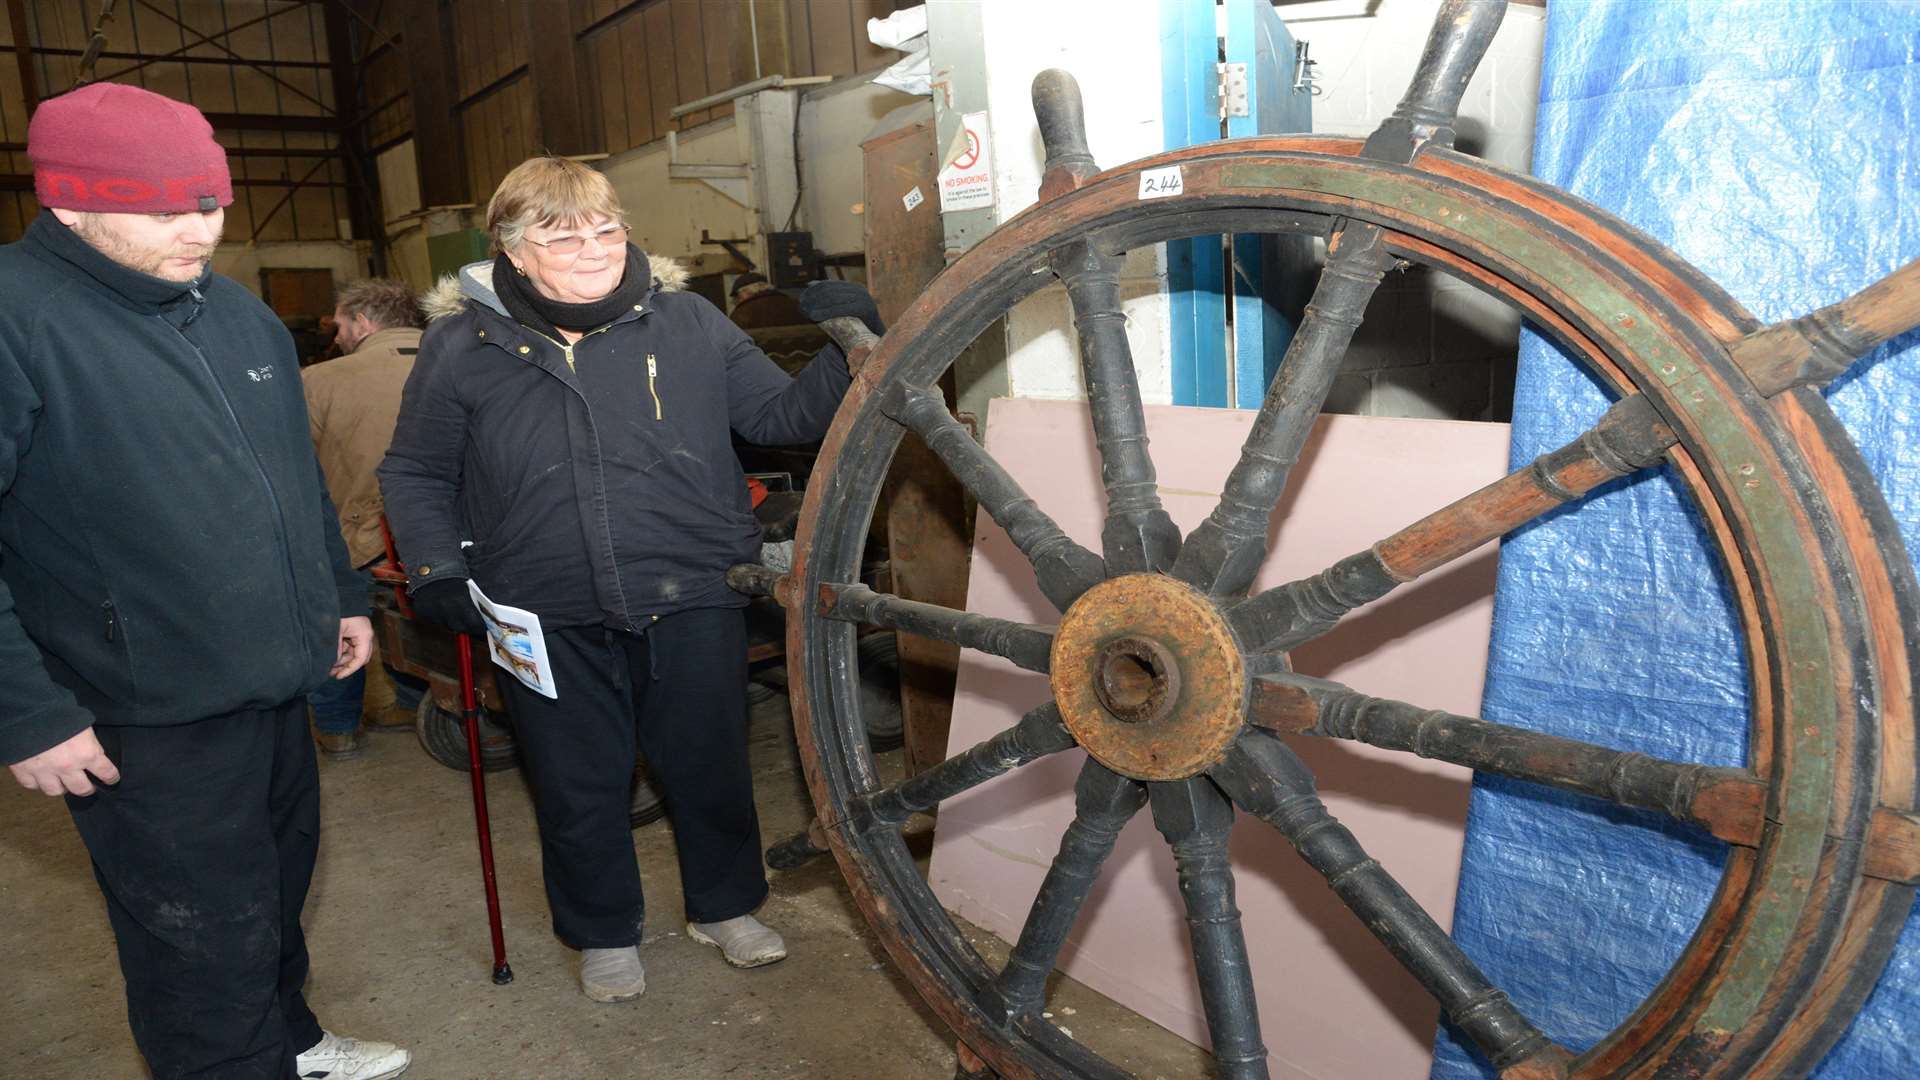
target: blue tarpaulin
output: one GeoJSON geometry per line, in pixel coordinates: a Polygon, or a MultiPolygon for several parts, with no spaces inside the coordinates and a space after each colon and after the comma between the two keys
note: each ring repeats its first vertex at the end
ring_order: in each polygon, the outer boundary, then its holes
{"type": "MultiPolygon", "coordinates": [[[[1829,304],[1920,256],[1920,2],[1818,3],[1555,0],[1549,5],[1534,161],[1535,174],[1623,217],[1701,268],[1764,322],[1795,316],[1829,304]]],[[[1484,712],[1491,719],[1672,760],[1741,765],[1748,719],[1745,656],[1719,567],[1685,498],[1665,471],[1628,479],[1510,536],[1502,549],[1484,712]]],[[[1485,776],[1475,781],[1453,934],[1488,975],[1555,1041],[1584,1050],[1622,1022],[1682,953],[1718,881],[1725,852],[1718,843],[1662,818],[1485,776]]],[[[1826,392],[1887,494],[1909,551],[1920,551],[1920,335],[1906,335],[1863,361],[1826,392]]],[[[1920,1077],[1920,919],[1911,919],[1880,985],[1815,1077],[1869,1080],[1920,1077]]],[[[1597,382],[1540,336],[1523,337],[1514,410],[1513,462],[1519,466],[1586,430],[1610,402],[1597,382]]],[[[1492,1069],[1445,1027],[1437,1042],[1434,1078],[1493,1077],[1492,1069]]]]}

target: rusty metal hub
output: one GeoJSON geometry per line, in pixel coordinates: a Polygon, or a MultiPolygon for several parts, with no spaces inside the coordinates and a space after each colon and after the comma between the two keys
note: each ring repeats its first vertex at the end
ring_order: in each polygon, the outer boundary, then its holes
{"type": "Polygon", "coordinates": [[[1115,772],[1140,780],[1173,780],[1194,776],[1219,761],[1244,723],[1249,685],[1242,653],[1222,613],[1205,594],[1171,577],[1151,572],[1114,578],[1090,588],[1066,611],[1051,650],[1054,694],[1066,726],[1089,754],[1115,772]]]}

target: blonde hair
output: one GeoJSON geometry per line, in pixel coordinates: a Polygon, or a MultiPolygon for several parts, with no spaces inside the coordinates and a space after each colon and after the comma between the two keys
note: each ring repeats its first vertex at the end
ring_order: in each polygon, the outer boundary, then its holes
{"type": "Polygon", "coordinates": [[[496,248],[507,252],[520,248],[527,228],[576,228],[600,216],[624,225],[625,216],[614,189],[604,174],[576,161],[560,157],[542,155],[524,161],[505,176],[491,198],[487,212],[487,230],[496,248]]]}

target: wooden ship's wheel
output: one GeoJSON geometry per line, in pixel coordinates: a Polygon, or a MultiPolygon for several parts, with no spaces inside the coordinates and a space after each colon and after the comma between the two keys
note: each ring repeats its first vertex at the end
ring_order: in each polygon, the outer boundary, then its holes
{"type": "Polygon", "coordinates": [[[1218,1077],[1268,1076],[1226,842],[1236,812],[1270,822],[1433,997],[1503,1078],[1799,1077],[1820,1060],[1879,977],[1920,880],[1913,708],[1919,592],[1884,498],[1817,390],[1872,347],[1920,322],[1920,263],[1808,317],[1765,327],[1670,251],[1605,213],[1551,187],[1452,151],[1453,120],[1465,84],[1497,28],[1504,2],[1449,0],[1403,102],[1370,138],[1249,138],[1186,148],[1099,173],[1086,149],[1077,88],[1063,72],[1042,73],[1033,89],[1048,157],[1038,205],[1006,224],[944,272],[881,340],[837,324],[858,375],[820,454],[789,574],[736,567],[736,588],[777,595],[787,608],[793,715],[818,819],[859,905],[897,964],[977,1058],[1003,1077],[1111,1078],[1128,1075],[1057,1029],[1043,1012],[1045,986],[1067,934],[1123,824],[1145,806],[1174,852],[1218,1077]],[[1620,476],[1664,465],[1691,497],[1725,567],[1746,642],[1752,703],[1748,758],[1740,769],[1667,761],[1383,699],[1292,673],[1287,655],[1353,610],[1620,476]],[[1648,999],[1598,1045],[1575,1055],[1524,1017],[1317,799],[1313,776],[1281,736],[1356,740],[1671,815],[1729,844],[1719,890],[1685,950],[1648,999]],[[1618,401],[1580,438],[1312,576],[1249,596],[1274,508],[1370,295],[1399,260],[1449,273],[1511,304],[1608,384],[1618,401]],[[1118,274],[1126,250],[1186,236],[1265,232],[1327,237],[1325,270],[1212,515],[1183,538],[1161,505],[1119,301],[1118,274]],[[959,352],[1008,308],[1058,279],[1071,297],[1108,506],[1098,553],[1072,541],[950,414],[934,384],[959,352]],[[1084,749],[1070,824],[1004,968],[991,971],[936,900],[901,839],[908,817],[1043,756],[1084,749]],[[856,583],[868,522],[895,447],[908,431],[922,439],[1007,532],[1062,615],[1056,627],[1030,626],[882,595],[856,583]],[[1004,732],[924,773],[887,787],[877,779],[860,716],[854,631],[863,622],[957,643],[1050,675],[1053,696],[1004,732]],[[1139,200],[1141,173],[1179,167],[1179,194],[1139,200]]]}

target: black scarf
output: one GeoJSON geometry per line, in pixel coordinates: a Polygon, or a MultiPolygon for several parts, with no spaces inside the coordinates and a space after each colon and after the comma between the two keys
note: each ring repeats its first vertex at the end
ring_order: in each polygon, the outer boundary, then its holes
{"type": "Polygon", "coordinates": [[[510,315],[525,326],[557,338],[561,329],[583,333],[606,325],[639,305],[652,284],[646,255],[630,242],[626,247],[627,259],[622,281],[606,297],[583,303],[569,303],[548,298],[538,292],[529,278],[516,268],[504,252],[497,257],[493,269],[493,287],[510,315]]]}

